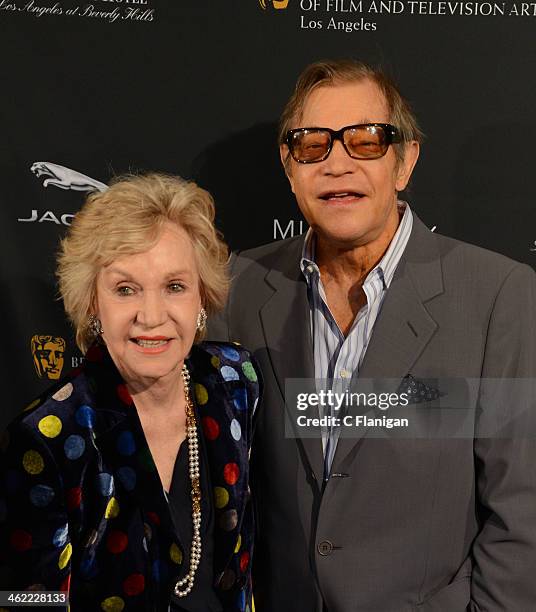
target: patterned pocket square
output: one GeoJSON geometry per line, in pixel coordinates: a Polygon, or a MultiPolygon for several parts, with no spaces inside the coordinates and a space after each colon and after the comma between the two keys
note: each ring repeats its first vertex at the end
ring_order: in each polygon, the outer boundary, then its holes
{"type": "Polygon", "coordinates": [[[408,374],[407,376],[403,378],[398,388],[398,394],[404,393],[408,395],[410,405],[411,404],[427,402],[435,400],[444,395],[436,388],[408,374]]]}

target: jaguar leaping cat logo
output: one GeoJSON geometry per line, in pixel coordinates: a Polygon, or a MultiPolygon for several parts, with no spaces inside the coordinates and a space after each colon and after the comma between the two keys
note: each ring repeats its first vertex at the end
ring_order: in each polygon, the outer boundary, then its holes
{"type": "Polygon", "coordinates": [[[71,190],[85,192],[98,191],[102,192],[108,189],[107,185],[96,180],[88,176],[63,166],[49,162],[44,162],[40,161],[32,164],[30,169],[37,177],[46,176],[51,178],[47,178],[43,181],[43,185],[46,189],[50,185],[57,187],[64,190],[71,190]]]}

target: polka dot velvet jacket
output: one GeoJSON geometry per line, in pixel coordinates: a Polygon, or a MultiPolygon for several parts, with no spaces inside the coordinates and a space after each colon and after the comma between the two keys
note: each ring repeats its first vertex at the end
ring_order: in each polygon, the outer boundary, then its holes
{"type": "MultiPolygon", "coordinates": [[[[0,548],[2,589],[44,588],[48,590],[68,590],[72,611],[167,611],[174,584],[188,571],[173,526],[167,501],[132,401],[112,361],[103,347],[92,347],[83,366],[34,403],[13,422],[3,436],[0,480],[1,537],[0,548]]],[[[226,612],[250,610],[251,595],[250,563],[253,540],[253,515],[248,490],[248,456],[252,433],[251,417],[259,395],[259,381],[249,353],[237,345],[207,342],[194,346],[187,364],[192,378],[192,397],[205,436],[211,483],[215,501],[215,545],[214,558],[216,591],[226,612]]]]}

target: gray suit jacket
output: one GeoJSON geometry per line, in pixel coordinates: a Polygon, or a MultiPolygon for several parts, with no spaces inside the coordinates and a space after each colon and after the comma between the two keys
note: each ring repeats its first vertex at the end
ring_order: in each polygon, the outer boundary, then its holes
{"type": "MultiPolygon", "coordinates": [[[[534,430],[514,439],[507,430],[501,436],[479,437],[479,422],[476,418],[474,438],[408,439],[340,438],[329,481],[323,486],[321,440],[286,438],[284,424],[289,412],[284,400],[285,378],[314,377],[306,285],[299,267],[303,235],[248,251],[232,259],[233,285],[225,313],[211,324],[210,338],[239,341],[252,350],[263,371],[265,393],[256,428],[252,466],[258,532],[253,565],[256,612],[321,612],[323,601],[330,612],[533,612],[536,608],[536,447],[534,430]]],[[[533,270],[506,257],[432,233],[415,217],[413,231],[375,325],[359,377],[428,378],[536,378],[536,275],[533,270]]]]}

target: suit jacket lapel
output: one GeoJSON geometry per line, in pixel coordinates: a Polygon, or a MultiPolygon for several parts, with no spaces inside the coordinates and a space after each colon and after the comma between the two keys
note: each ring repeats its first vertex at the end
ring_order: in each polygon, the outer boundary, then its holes
{"type": "MultiPolygon", "coordinates": [[[[432,337],[438,325],[426,308],[424,303],[443,292],[443,288],[440,258],[435,237],[414,213],[413,227],[411,235],[379,314],[357,379],[393,379],[391,391],[395,391],[402,378],[406,376],[432,337]]],[[[333,465],[333,471],[338,471],[338,466],[366,432],[365,428],[352,431],[352,437],[340,438],[338,443],[333,465]]]]}
{"type": "MultiPolygon", "coordinates": [[[[310,313],[307,295],[307,285],[299,265],[303,243],[303,238],[289,242],[287,248],[279,252],[279,258],[267,273],[265,280],[273,292],[260,310],[260,314],[266,344],[274,372],[283,400],[285,400],[285,379],[292,378],[307,379],[314,382],[315,373],[313,355],[313,348],[310,330],[310,313]]],[[[323,470],[322,446],[319,437],[313,438],[298,438],[297,442],[302,447],[314,473],[321,477],[323,470]]],[[[297,407],[286,403],[287,417],[291,423],[295,423],[297,407]]]]}
{"type": "MultiPolygon", "coordinates": [[[[90,385],[95,394],[96,422],[94,443],[99,451],[99,462],[106,461],[105,469],[114,475],[113,496],[119,488],[123,497],[132,496],[140,508],[156,517],[160,524],[163,533],[169,534],[169,544],[175,537],[171,514],[163,490],[160,478],[149,448],[135,407],[117,370],[105,348],[93,347],[86,357],[86,373],[90,385]],[[121,477],[128,470],[130,487],[124,483],[121,477]]],[[[107,499],[103,498],[103,518],[107,499]]],[[[99,469],[105,467],[100,464],[99,469]]]]}
{"type": "MultiPolygon", "coordinates": [[[[248,498],[248,449],[245,441],[249,437],[241,438],[240,443],[233,442],[230,436],[224,434],[208,438],[201,436],[200,442],[203,452],[202,456],[207,458],[210,476],[211,493],[219,489],[226,492],[227,500],[223,505],[214,504],[214,541],[214,566],[216,578],[219,579],[227,566],[237,543],[248,498]],[[237,479],[231,487],[225,479],[225,466],[237,466],[237,479]]],[[[211,361],[210,346],[207,351],[194,346],[188,364],[193,383],[194,391],[191,395],[199,423],[207,418],[211,419],[221,432],[230,432],[232,420],[237,420],[241,431],[246,432],[251,416],[246,410],[238,410],[235,404],[244,391],[244,384],[238,380],[224,380],[211,361]]],[[[218,360],[218,352],[214,351],[214,355],[218,360]]]]}
{"type": "Polygon", "coordinates": [[[162,529],[172,537],[174,529],[169,508],[158,472],[137,415],[134,405],[131,406],[132,414],[126,416],[114,426],[96,437],[95,442],[111,471],[119,481],[115,483],[114,489],[121,488],[123,497],[132,496],[136,501],[136,505],[158,517],[162,529]],[[135,486],[127,488],[121,477],[126,469],[130,470],[128,474],[135,474],[135,486]],[[123,453],[118,450],[122,445],[123,453]]]}

